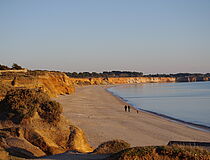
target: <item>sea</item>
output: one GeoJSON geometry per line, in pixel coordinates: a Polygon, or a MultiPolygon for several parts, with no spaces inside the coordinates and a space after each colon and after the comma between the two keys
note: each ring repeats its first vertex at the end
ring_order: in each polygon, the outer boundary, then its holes
{"type": "Polygon", "coordinates": [[[210,128],[210,81],[206,81],[204,82],[191,82],[169,83],[150,83],[130,85],[121,85],[112,87],[107,89],[109,92],[135,107],[136,109],[148,112],[159,115],[177,122],[183,122],[192,126],[197,126],[205,128],[209,130],[210,128]]]}

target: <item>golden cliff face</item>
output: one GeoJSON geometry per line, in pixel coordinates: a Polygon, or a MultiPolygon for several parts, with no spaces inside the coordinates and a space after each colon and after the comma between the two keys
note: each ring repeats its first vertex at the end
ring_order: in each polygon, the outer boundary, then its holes
{"type": "Polygon", "coordinates": [[[171,82],[176,82],[176,78],[168,77],[120,77],[118,78],[70,78],[73,84],[78,85],[97,85],[114,84],[126,84],[143,83],[154,83],[171,82]]]}
{"type": "Polygon", "coordinates": [[[47,92],[49,95],[54,97],[58,95],[74,93],[75,89],[73,85],[68,76],[65,75],[67,74],[61,73],[47,73],[47,74],[43,76],[39,76],[37,77],[38,87],[44,88],[42,89],[47,92]]]}
{"type": "Polygon", "coordinates": [[[72,93],[75,89],[74,86],[70,80],[70,79],[66,74],[59,72],[46,72],[47,71],[37,74],[35,72],[24,74],[18,75],[20,74],[10,74],[5,76],[1,76],[0,79],[0,85],[1,83],[3,87],[12,88],[39,88],[43,90],[45,92],[51,97],[56,97],[57,95],[68,94],[72,93]]]}

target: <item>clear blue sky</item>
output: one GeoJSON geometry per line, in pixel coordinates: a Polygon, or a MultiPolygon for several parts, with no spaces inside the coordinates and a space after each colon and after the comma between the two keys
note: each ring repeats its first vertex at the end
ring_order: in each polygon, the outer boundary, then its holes
{"type": "Polygon", "coordinates": [[[141,71],[145,73],[165,73],[188,72],[210,72],[210,0],[73,0],[0,0],[0,64],[11,66],[13,62],[17,63],[29,69],[43,69],[67,71],[98,71],[122,70],[141,71]]]}

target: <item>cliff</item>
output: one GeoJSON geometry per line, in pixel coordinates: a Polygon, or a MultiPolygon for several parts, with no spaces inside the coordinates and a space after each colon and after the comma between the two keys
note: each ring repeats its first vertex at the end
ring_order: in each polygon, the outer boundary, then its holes
{"type": "Polygon", "coordinates": [[[126,84],[143,83],[154,83],[171,82],[176,82],[176,78],[170,77],[120,77],[118,78],[70,78],[73,84],[78,85],[98,85],[115,84],[126,84]]]}
{"type": "Polygon", "coordinates": [[[57,95],[68,94],[72,93],[75,89],[73,85],[71,80],[69,78],[65,73],[58,72],[38,71],[30,71],[26,73],[3,73],[0,77],[0,97],[4,97],[7,91],[12,88],[28,88],[30,89],[35,88],[39,88],[43,90],[45,92],[51,97],[56,97],[57,95]]]}
{"type": "Polygon", "coordinates": [[[120,78],[114,77],[116,78],[112,77],[114,78],[70,78],[70,80],[72,83],[72,84],[80,86],[81,85],[99,85],[116,84],[130,84],[147,83],[157,83],[174,82],[191,82],[206,81],[210,81],[210,77],[118,77],[120,78]]]}
{"type": "Polygon", "coordinates": [[[69,94],[75,91],[75,90],[74,86],[91,85],[96,85],[119,84],[125,84],[146,83],[151,83],[174,82],[188,82],[205,81],[209,81],[210,77],[177,77],[179,78],[173,77],[127,77],[99,78],[73,78],[69,77],[64,73],[60,72],[38,71],[27,71],[26,73],[24,69],[24,72],[2,72],[0,76],[0,98],[3,98],[5,96],[6,92],[12,88],[40,88],[45,92],[52,97],[56,97],[58,95],[69,94]]]}

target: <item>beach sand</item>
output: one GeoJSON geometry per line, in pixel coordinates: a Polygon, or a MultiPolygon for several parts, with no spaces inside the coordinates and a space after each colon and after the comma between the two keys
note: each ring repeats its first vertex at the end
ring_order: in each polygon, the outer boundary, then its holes
{"type": "Polygon", "coordinates": [[[182,140],[187,141],[210,141],[210,132],[205,132],[191,128],[187,124],[177,123],[172,121],[152,114],[151,113],[141,112],[141,111],[137,114],[135,110],[132,107],[131,112],[125,112],[124,109],[125,102],[121,101],[121,100],[105,90],[108,86],[88,86],[77,88],[75,93],[68,95],[58,97],[56,100],[61,103],[64,109],[64,115],[74,124],[82,128],[86,135],[90,144],[94,147],[96,147],[103,142],[110,140],[117,139],[121,139],[126,141],[132,145],[130,146],[137,146],[160,145],[166,145],[170,141],[178,141],[182,140]]]}

